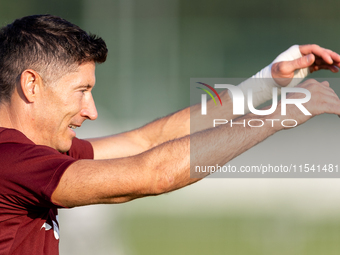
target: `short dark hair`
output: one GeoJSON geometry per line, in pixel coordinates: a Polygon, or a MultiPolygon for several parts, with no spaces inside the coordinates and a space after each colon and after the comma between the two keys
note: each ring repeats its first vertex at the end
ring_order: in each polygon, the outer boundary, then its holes
{"type": "Polygon", "coordinates": [[[21,18],[0,29],[0,103],[4,101],[9,101],[14,90],[15,85],[24,70],[28,69],[32,69],[39,73],[45,83],[49,83],[67,73],[71,70],[83,63],[93,61],[97,63],[105,62],[108,51],[104,40],[99,37],[87,33],[75,25],[59,17],[50,15],[34,15],[21,18]]]}

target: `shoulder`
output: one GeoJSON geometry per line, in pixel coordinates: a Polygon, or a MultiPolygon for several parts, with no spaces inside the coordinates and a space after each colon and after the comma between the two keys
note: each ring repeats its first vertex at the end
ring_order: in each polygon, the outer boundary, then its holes
{"type": "Polygon", "coordinates": [[[15,129],[4,128],[0,127],[0,144],[29,144],[34,145],[34,143],[30,140],[21,132],[15,129]]]}
{"type": "MultiPolygon", "coordinates": [[[[63,154],[71,157],[75,159],[93,159],[94,154],[93,152],[93,148],[90,142],[76,138],[73,139],[71,149],[67,152],[62,154],[56,150],[47,146],[37,145],[29,139],[21,132],[15,129],[1,128],[0,126],[0,150],[3,149],[8,152],[13,149],[18,153],[14,153],[15,154],[21,153],[20,149],[26,151],[28,148],[30,153],[35,152],[52,154],[57,155],[61,155],[63,154]]],[[[13,153],[5,153],[8,155],[13,153]]]]}
{"type": "Polygon", "coordinates": [[[72,157],[72,158],[79,159],[94,159],[94,152],[92,144],[88,141],[76,138],[74,138],[72,142],[72,145],[69,151],[65,153],[63,154],[65,154],[72,157]]]}
{"type": "Polygon", "coordinates": [[[61,177],[65,171],[76,159],[62,154],[56,150],[47,146],[36,145],[23,134],[17,130],[0,128],[0,194],[10,195],[22,198],[26,204],[37,205],[42,205],[46,203],[50,206],[50,198],[61,177]]]}
{"type": "Polygon", "coordinates": [[[26,159],[27,160],[31,160],[37,157],[51,155],[59,156],[63,157],[63,155],[54,149],[47,146],[37,145],[29,139],[22,133],[19,131],[14,129],[10,129],[0,128],[0,152],[1,156],[0,158],[0,162],[6,160],[7,162],[11,159],[18,161],[18,158],[26,159]]]}

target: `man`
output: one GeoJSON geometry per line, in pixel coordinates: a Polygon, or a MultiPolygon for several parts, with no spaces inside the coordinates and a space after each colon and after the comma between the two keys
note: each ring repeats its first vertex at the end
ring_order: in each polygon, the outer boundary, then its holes
{"type": "MultiPolygon", "coordinates": [[[[78,27],[60,18],[47,15],[23,17],[0,30],[0,215],[0,254],[58,254],[59,229],[58,225],[57,208],[104,203],[119,203],[146,196],[156,195],[175,190],[195,182],[204,177],[190,178],[190,139],[195,138],[196,143],[192,144],[196,157],[191,159],[194,165],[224,164],[230,160],[269,136],[282,129],[282,125],[271,128],[241,130],[237,128],[230,129],[225,125],[212,129],[202,126],[190,135],[190,117],[194,119],[200,114],[199,106],[194,106],[191,116],[188,108],[153,122],[139,129],[110,137],[94,139],[87,141],[77,139],[73,130],[78,127],[87,119],[94,120],[97,114],[91,91],[95,83],[95,63],[105,62],[107,52],[106,45],[102,39],[89,35],[78,27]],[[207,154],[202,150],[207,150],[214,153],[207,154]]],[[[325,68],[337,73],[340,63],[340,55],[316,45],[297,46],[299,57],[295,59],[282,59],[270,66],[270,75],[283,86],[287,86],[297,71],[305,67],[312,71],[325,68]]],[[[304,105],[314,116],[325,112],[340,114],[340,100],[326,82],[307,81],[300,86],[312,92],[312,99],[304,105]]],[[[302,115],[292,106],[288,111],[288,117],[298,119],[301,124],[311,117],[302,115]]],[[[225,91],[220,94],[226,104],[232,106],[232,100],[225,91]]],[[[223,116],[232,118],[231,107],[227,107],[223,116]]],[[[279,108],[270,117],[280,119],[279,108]]],[[[301,97],[301,94],[289,94],[291,98],[301,97]]],[[[251,118],[250,113],[239,119],[251,118]]]]}

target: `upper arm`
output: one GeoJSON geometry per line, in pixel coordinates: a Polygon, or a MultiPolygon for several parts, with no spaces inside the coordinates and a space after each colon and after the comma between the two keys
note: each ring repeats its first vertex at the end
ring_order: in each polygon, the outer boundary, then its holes
{"type": "Polygon", "coordinates": [[[78,160],[71,164],[64,172],[57,187],[52,194],[51,199],[54,204],[60,205],[66,207],[72,207],[92,204],[109,203],[116,203],[125,202],[130,200],[147,194],[150,186],[148,175],[142,170],[146,168],[136,169],[138,159],[128,158],[123,158],[114,160],[78,160]]]}

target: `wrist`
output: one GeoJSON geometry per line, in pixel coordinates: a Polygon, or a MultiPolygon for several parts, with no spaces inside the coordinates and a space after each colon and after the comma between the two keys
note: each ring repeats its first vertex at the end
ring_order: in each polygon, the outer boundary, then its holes
{"type": "Polygon", "coordinates": [[[300,51],[300,46],[298,45],[294,45],[282,53],[276,58],[274,60],[272,63],[271,74],[274,80],[276,80],[276,84],[277,83],[281,85],[279,86],[294,87],[300,83],[304,78],[308,76],[310,72],[308,68],[303,68],[295,70],[291,75],[288,75],[291,77],[283,76],[282,74],[279,67],[280,66],[279,62],[282,62],[293,61],[302,57],[303,57],[302,53],[300,51]]]}

